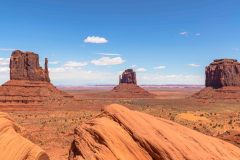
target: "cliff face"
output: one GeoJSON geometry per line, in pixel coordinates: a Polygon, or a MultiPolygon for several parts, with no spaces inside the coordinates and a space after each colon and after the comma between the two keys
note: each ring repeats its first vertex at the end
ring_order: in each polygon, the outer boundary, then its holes
{"type": "Polygon", "coordinates": [[[19,50],[17,50],[13,52],[10,59],[10,80],[22,80],[39,81],[43,81],[50,82],[49,74],[48,69],[48,61],[46,57],[45,61],[45,69],[41,68],[39,64],[39,55],[32,52],[23,52],[19,50]]]}
{"type": "Polygon", "coordinates": [[[206,87],[221,88],[221,87],[230,86],[240,86],[240,64],[237,60],[229,59],[219,59],[217,60],[213,60],[215,61],[208,66],[207,66],[205,71],[206,77],[206,81],[205,83],[206,87]]]}
{"type": "Polygon", "coordinates": [[[119,84],[125,83],[132,84],[137,84],[136,75],[136,74],[132,69],[129,69],[125,70],[122,74],[121,76],[120,74],[119,80],[119,84]]]}

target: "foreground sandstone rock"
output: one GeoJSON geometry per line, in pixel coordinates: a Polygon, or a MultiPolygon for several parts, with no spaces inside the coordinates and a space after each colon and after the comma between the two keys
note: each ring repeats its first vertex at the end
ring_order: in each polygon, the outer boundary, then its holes
{"type": "Polygon", "coordinates": [[[125,98],[145,98],[154,97],[154,95],[149,93],[149,92],[145,90],[139,86],[138,87],[137,82],[136,73],[132,70],[134,69],[126,69],[119,77],[119,85],[118,85],[112,89],[111,95],[112,97],[125,98]]]}
{"type": "Polygon", "coordinates": [[[153,159],[160,160],[208,160],[212,159],[217,160],[238,160],[240,156],[240,149],[237,147],[224,141],[202,134],[198,132],[182,126],[171,121],[155,117],[142,113],[136,111],[132,111],[120,105],[114,104],[105,108],[103,113],[98,116],[94,119],[86,123],[75,129],[75,137],[72,143],[69,158],[71,160],[79,159],[94,160],[120,160],[118,159],[127,160],[149,160],[153,159]]]}
{"type": "Polygon", "coordinates": [[[203,89],[199,92],[193,95],[193,97],[203,99],[239,99],[240,97],[240,64],[237,60],[231,59],[217,59],[208,66],[206,67],[205,71],[206,77],[205,84],[206,88],[203,89]]]}
{"type": "Polygon", "coordinates": [[[0,159],[3,160],[49,160],[49,158],[47,154],[39,147],[23,137],[17,133],[21,130],[21,127],[19,126],[15,123],[13,121],[6,113],[0,112],[0,159]]]}
{"type": "Polygon", "coordinates": [[[0,88],[0,105],[15,105],[22,104],[27,105],[25,104],[34,105],[46,105],[54,103],[62,104],[73,101],[73,97],[64,92],[59,90],[50,83],[48,68],[48,62],[45,58],[45,69],[42,69],[39,64],[39,56],[32,52],[24,52],[17,50],[12,53],[10,60],[10,80],[3,84],[0,88]]]}

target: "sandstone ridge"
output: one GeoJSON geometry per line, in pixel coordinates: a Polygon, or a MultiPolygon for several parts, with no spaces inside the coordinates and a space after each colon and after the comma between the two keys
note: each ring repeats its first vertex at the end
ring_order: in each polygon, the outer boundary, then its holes
{"type": "Polygon", "coordinates": [[[75,129],[75,137],[72,143],[69,158],[71,160],[80,159],[95,160],[99,159],[106,160],[116,160],[120,159],[135,160],[149,160],[153,159],[170,160],[201,160],[205,159],[224,160],[237,160],[240,156],[240,149],[237,147],[222,140],[208,136],[180,125],[168,120],[157,118],[147,114],[135,111],[132,111],[120,105],[115,104],[108,106],[104,109],[103,113],[75,129]]]}

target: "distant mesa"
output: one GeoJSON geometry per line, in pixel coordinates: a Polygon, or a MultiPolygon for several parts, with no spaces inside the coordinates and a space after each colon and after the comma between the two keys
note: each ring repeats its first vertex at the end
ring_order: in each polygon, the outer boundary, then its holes
{"type": "Polygon", "coordinates": [[[198,93],[194,95],[194,97],[208,99],[208,98],[225,99],[239,99],[240,97],[240,64],[237,60],[233,59],[215,59],[210,65],[206,67],[205,72],[206,77],[205,82],[205,84],[206,88],[205,88],[198,93]]]}
{"type": "Polygon", "coordinates": [[[130,110],[123,106],[115,104],[106,107],[103,112],[88,122],[82,124],[74,130],[74,139],[72,142],[69,154],[69,160],[75,160],[79,159],[84,160],[129,160],[148,160],[152,159],[157,160],[208,160],[212,159],[219,160],[237,160],[240,156],[240,148],[222,140],[206,135],[171,121],[136,111],[130,110]]]}
{"type": "Polygon", "coordinates": [[[64,92],[59,90],[54,86],[50,82],[49,74],[48,69],[48,58],[45,59],[45,68],[43,69],[39,64],[39,58],[38,54],[31,52],[24,52],[17,50],[12,53],[10,60],[10,80],[3,84],[0,88],[0,105],[14,105],[18,104],[41,105],[46,105],[51,103],[55,103],[62,104],[72,99],[73,97],[64,92]]]}
{"type": "Polygon", "coordinates": [[[137,81],[136,72],[132,69],[126,69],[119,77],[119,85],[115,86],[111,92],[111,96],[121,98],[146,98],[153,97],[155,96],[144,89],[137,85],[137,81]]]}

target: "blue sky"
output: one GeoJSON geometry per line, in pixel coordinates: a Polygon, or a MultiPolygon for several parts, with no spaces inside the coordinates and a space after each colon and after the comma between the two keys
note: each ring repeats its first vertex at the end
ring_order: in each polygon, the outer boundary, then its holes
{"type": "Polygon", "coordinates": [[[203,0],[199,1],[195,0],[120,0],[117,1],[109,0],[20,0],[22,1],[12,0],[4,1],[0,0],[0,80],[1,84],[9,78],[8,71],[8,59],[13,49],[20,49],[26,51],[32,51],[38,53],[42,60],[47,56],[51,62],[50,67],[51,78],[54,84],[76,85],[97,84],[114,84],[118,83],[118,76],[120,72],[127,68],[132,67],[137,71],[138,80],[140,84],[204,84],[204,69],[213,59],[220,58],[232,58],[239,59],[240,55],[240,9],[239,11],[240,1],[236,0],[203,0]]]}

